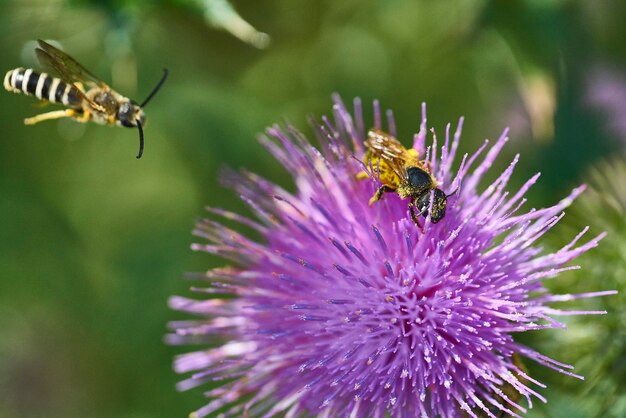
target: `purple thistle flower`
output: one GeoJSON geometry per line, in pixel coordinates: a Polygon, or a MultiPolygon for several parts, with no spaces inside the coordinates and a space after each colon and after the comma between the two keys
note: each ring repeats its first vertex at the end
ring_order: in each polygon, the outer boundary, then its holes
{"type": "MultiPolygon", "coordinates": [[[[339,98],[335,98],[334,122],[327,118],[314,126],[321,148],[315,148],[294,128],[270,127],[262,142],[293,178],[297,188],[293,194],[252,173],[227,180],[256,214],[260,221],[212,207],[208,212],[256,231],[263,239],[257,242],[213,220],[201,221],[194,233],[209,242],[191,248],[231,260],[237,267],[216,268],[196,277],[208,283],[192,290],[214,296],[198,300],[174,296],[170,301],[171,308],[197,315],[203,319],[172,322],[169,344],[209,343],[211,347],[177,357],[174,370],[192,375],[177,386],[181,391],[208,383],[210,402],[192,415],[198,417],[221,413],[225,416],[289,416],[412,417],[497,415],[503,412],[518,416],[532,406],[532,397],[547,401],[535,388],[545,386],[527,375],[515,357],[524,357],[565,374],[580,378],[569,367],[513,340],[515,332],[566,327],[552,316],[606,313],[585,311],[569,311],[548,307],[547,303],[613,294],[600,292],[571,295],[551,295],[541,281],[578,267],[567,263],[597,244],[602,235],[576,246],[587,228],[559,251],[547,255],[534,243],[563,217],[562,211],[585,189],[580,186],[555,206],[521,213],[525,193],[539,179],[537,174],[511,195],[505,190],[519,155],[489,187],[479,189],[480,182],[507,141],[507,130],[490,148],[487,140],[472,156],[464,155],[455,175],[452,168],[458,149],[463,119],[453,135],[448,124],[442,147],[434,133],[427,149],[425,105],[419,134],[415,135],[413,146],[427,162],[444,192],[459,191],[449,198],[446,216],[437,224],[423,219],[423,231],[409,218],[407,202],[391,192],[370,207],[367,202],[380,185],[378,178],[357,179],[357,174],[365,169],[363,143],[366,133],[359,99],[355,100],[353,118],[339,98]],[[215,294],[232,294],[231,298],[218,298],[215,294]]],[[[374,127],[382,129],[380,106],[374,102],[374,127]]],[[[387,111],[387,131],[396,136],[393,115],[387,111]]]]}

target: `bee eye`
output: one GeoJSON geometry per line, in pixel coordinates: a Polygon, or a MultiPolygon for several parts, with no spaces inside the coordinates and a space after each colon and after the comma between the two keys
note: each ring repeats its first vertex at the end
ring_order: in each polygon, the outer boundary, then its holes
{"type": "Polygon", "coordinates": [[[416,189],[416,193],[420,193],[431,188],[432,182],[432,178],[427,172],[422,169],[418,167],[408,167],[407,170],[408,182],[412,188],[416,189]]]}
{"type": "Polygon", "coordinates": [[[430,192],[426,192],[422,194],[421,194],[417,200],[416,202],[416,206],[420,214],[426,216],[428,210],[430,205],[430,192]]]}
{"type": "Polygon", "coordinates": [[[434,189],[434,197],[432,209],[431,214],[431,219],[433,223],[436,223],[442,219],[445,215],[447,203],[447,196],[443,191],[439,189],[434,189]]]}
{"type": "MultiPolygon", "coordinates": [[[[433,205],[430,214],[432,223],[437,223],[445,216],[447,204],[447,198],[444,192],[439,189],[434,189],[433,194],[433,205]]],[[[426,217],[430,206],[430,190],[420,195],[416,202],[416,206],[419,213],[426,217]]]]}
{"type": "Polygon", "coordinates": [[[118,110],[117,118],[123,126],[130,127],[134,127],[133,118],[133,107],[130,102],[126,102],[121,104],[118,110]]]}

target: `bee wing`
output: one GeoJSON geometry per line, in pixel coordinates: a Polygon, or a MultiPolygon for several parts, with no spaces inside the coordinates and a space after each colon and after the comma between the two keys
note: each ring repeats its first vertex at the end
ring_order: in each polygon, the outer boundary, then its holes
{"type": "Polygon", "coordinates": [[[417,160],[417,155],[414,155],[408,150],[394,137],[382,131],[373,129],[368,132],[368,136],[365,142],[365,147],[375,155],[387,159],[397,159],[407,161],[417,160]]]}
{"type": "Polygon", "coordinates": [[[41,64],[54,68],[65,81],[71,83],[80,82],[101,87],[106,87],[107,85],[85,68],[69,55],[42,40],[38,40],[39,48],[34,49],[41,64]]]}
{"type": "Polygon", "coordinates": [[[406,178],[406,166],[410,161],[411,165],[418,165],[417,156],[412,154],[394,137],[382,131],[373,129],[368,132],[368,136],[364,143],[371,158],[379,158],[393,171],[397,174],[400,179],[406,178]]]}
{"type": "Polygon", "coordinates": [[[93,86],[108,87],[105,83],[98,79],[76,61],[68,55],[42,40],[38,40],[40,48],[35,49],[37,57],[41,64],[55,69],[64,81],[74,86],[83,100],[89,103],[92,108],[101,112],[105,112],[105,109],[100,105],[94,102],[85,95],[83,90],[76,85],[76,82],[83,82],[93,86]]]}
{"type": "Polygon", "coordinates": [[[388,168],[396,174],[401,181],[405,180],[407,176],[407,172],[406,167],[402,161],[397,159],[389,160],[383,158],[388,168]]]}

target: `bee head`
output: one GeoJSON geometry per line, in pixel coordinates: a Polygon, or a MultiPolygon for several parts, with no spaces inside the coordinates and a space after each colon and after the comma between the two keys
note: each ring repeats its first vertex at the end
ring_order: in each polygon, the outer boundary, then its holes
{"type": "MultiPolygon", "coordinates": [[[[445,216],[447,203],[447,195],[441,190],[437,188],[433,190],[433,202],[430,214],[432,223],[437,223],[445,216]]],[[[425,217],[428,212],[430,205],[430,192],[423,192],[416,201],[417,210],[425,217]]]]}
{"type": "Polygon", "coordinates": [[[138,124],[145,125],[145,114],[143,110],[136,102],[130,100],[128,101],[122,102],[118,109],[117,116],[119,123],[123,126],[131,128],[136,128],[138,124]]]}
{"type": "Polygon", "coordinates": [[[139,152],[136,158],[140,159],[143,153],[144,143],[143,127],[145,124],[145,114],[143,109],[151,100],[161,87],[167,78],[168,74],[167,69],[164,69],[162,78],[145,100],[140,105],[131,100],[125,102],[121,104],[118,110],[117,117],[120,124],[126,127],[137,128],[139,133],[140,146],[139,147],[139,152]]]}

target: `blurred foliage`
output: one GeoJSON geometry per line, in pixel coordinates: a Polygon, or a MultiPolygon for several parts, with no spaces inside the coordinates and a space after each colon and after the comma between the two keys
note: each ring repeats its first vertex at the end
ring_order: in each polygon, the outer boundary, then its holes
{"type": "MultiPolygon", "coordinates": [[[[395,112],[401,139],[407,143],[419,124],[419,102],[428,102],[431,125],[441,132],[447,122],[466,115],[462,149],[471,152],[486,137],[495,138],[507,124],[512,128],[508,157],[522,153],[512,189],[540,170],[544,176],[529,198],[537,206],[555,202],[581,180],[588,167],[624,147],[605,126],[605,109],[595,108],[585,101],[591,87],[586,81],[593,66],[607,65],[622,75],[626,67],[625,2],[570,0],[386,0],[232,2],[233,9],[251,25],[273,35],[270,47],[260,51],[207,24],[206,10],[193,0],[3,0],[0,4],[0,52],[4,71],[20,66],[37,66],[33,52],[35,38],[58,40],[69,53],[125,95],[142,100],[167,66],[172,76],[147,108],[146,149],[143,160],[135,161],[136,131],[56,120],[27,128],[21,120],[42,111],[30,97],[0,93],[3,139],[0,143],[0,312],[0,417],[49,416],[134,417],[179,416],[203,403],[201,393],[176,394],[170,358],[182,349],[162,345],[165,322],[178,316],[165,307],[168,295],[185,293],[189,284],[180,279],[184,271],[201,271],[211,267],[204,256],[190,253],[191,229],[204,204],[246,211],[235,195],[218,186],[221,167],[245,167],[290,187],[281,170],[253,138],[274,121],[289,120],[306,132],[306,115],[330,114],[330,94],[336,90],[347,100],[360,95],[366,104],[375,97],[395,112]]],[[[568,332],[540,333],[528,344],[543,345],[545,354],[574,363],[591,381],[581,382],[529,365],[530,371],[549,383],[549,405],[536,405],[529,416],[597,417],[610,415],[607,401],[624,408],[623,371],[623,322],[608,316],[587,318],[568,332]]],[[[624,264],[616,255],[626,239],[620,232],[611,235],[582,262],[590,267],[561,277],[553,284],[586,292],[621,287],[619,282],[603,281],[624,264]]],[[[602,199],[599,207],[582,209],[589,225],[601,221],[602,199]]],[[[608,297],[592,303],[617,312],[624,300],[608,297]]],[[[494,173],[508,163],[503,157],[494,173]]]]}
{"type": "Polygon", "coordinates": [[[546,339],[541,342],[545,351],[561,350],[560,360],[577,366],[578,370],[587,377],[584,383],[567,380],[558,383],[569,392],[562,396],[578,409],[576,416],[626,417],[626,158],[616,157],[607,162],[603,162],[590,169],[585,177],[589,188],[567,216],[565,232],[572,234],[591,224],[592,233],[607,232],[599,247],[583,255],[579,261],[582,268],[563,280],[555,280],[550,287],[559,293],[582,293],[590,289],[619,290],[618,294],[594,300],[581,301],[578,305],[590,310],[605,310],[609,313],[605,317],[589,316],[569,318],[567,331],[554,340],[546,339]]]}

